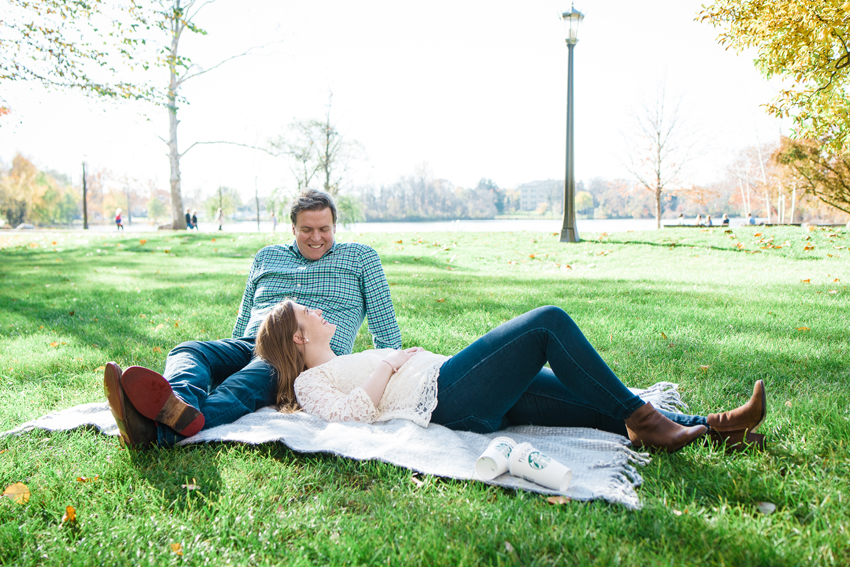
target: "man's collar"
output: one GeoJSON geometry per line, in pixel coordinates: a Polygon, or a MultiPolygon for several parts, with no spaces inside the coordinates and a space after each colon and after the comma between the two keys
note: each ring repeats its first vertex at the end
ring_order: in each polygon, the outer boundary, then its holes
{"type": "MultiPolygon", "coordinates": [[[[293,240],[290,244],[287,245],[296,257],[300,258],[306,261],[312,261],[305,258],[301,253],[299,247],[298,249],[297,240],[293,240]]],[[[337,242],[334,238],[334,242],[330,249],[318,260],[320,260],[324,258],[333,253],[337,246],[337,242]]]]}

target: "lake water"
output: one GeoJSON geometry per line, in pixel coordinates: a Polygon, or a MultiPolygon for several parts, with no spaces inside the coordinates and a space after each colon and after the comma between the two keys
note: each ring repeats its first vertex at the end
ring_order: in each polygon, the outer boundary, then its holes
{"type": "MultiPolygon", "coordinates": [[[[560,233],[562,223],[561,219],[496,219],[494,220],[465,220],[422,222],[376,222],[356,223],[348,228],[339,225],[338,232],[368,233],[373,232],[393,233],[398,232],[497,232],[524,231],[560,233]]],[[[654,219],[578,219],[577,224],[579,235],[633,231],[655,230],[656,223],[654,219]]],[[[258,232],[256,221],[238,221],[224,224],[224,232],[253,233],[258,232]]],[[[145,222],[125,224],[125,232],[145,232],[155,230],[145,222]]],[[[90,225],[90,230],[101,232],[107,231],[116,232],[115,225],[90,225]]],[[[200,221],[200,232],[212,233],[216,232],[212,223],[200,221]]],[[[261,221],[259,232],[272,232],[272,223],[268,221],[261,221]]],[[[277,232],[289,232],[289,224],[278,223],[277,232]]],[[[732,226],[741,226],[745,220],[735,218],[731,220],[732,226]]]]}

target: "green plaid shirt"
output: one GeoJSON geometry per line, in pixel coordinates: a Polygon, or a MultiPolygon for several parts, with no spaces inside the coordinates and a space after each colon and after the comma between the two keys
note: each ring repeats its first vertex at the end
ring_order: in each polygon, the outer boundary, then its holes
{"type": "Polygon", "coordinates": [[[375,348],[401,349],[401,334],[396,320],[389,289],[378,254],[369,246],[358,243],[335,243],[320,260],[310,261],[302,256],[295,242],[287,245],[273,245],[265,247],[256,254],[248,277],[239,315],[232,334],[233,338],[254,337],[268,311],[287,297],[307,307],[321,309],[326,320],[338,326],[331,343],[332,350],[339,355],[350,354],[358,331],[366,317],[375,348]]]}

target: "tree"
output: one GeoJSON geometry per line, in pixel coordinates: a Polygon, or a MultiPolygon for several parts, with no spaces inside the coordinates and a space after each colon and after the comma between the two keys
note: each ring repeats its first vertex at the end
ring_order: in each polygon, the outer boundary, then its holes
{"type": "Polygon", "coordinates": [[[357,141],[348,139],[341,134],[331,119],[332,94],[330,94],[323,119],[299,120],[290,124],[288,133],[270,141],[271,153],[287,155],[290,159],[290,170],[295,178],[299,193],[320,183],[322,189],[333,196],[337,195],[346,179],[351,163],[362,151],[362,147],[357,141]]]}
{"type": "Polygon", "coordinates": [[[147,58],[138,56],[148,40],[161,31],[155,22],[155,13],[146,6],[134,0],[115,1],[99,0],[77,1],[55,0],[5,0],[3,14],[0,18],[0,81],[37,81],[48,87],[71,88],[99,95],[122,98],[156,100],[156,90],[146,84],[114,80],[116,74],[122,71],[132,71],[138,68],[146,69],[151,66],[147,58]]]}
{"type": "Polygon", "coordinates": [[[703,8],[697,19],[721,28],[718,42],[739,52],[753,47],[757,52],[754,65],[768,78],[779,77],[791,83],[780,90],[779,95],[766,106],[769,113],[781,117],[793,116],[797,137],[820,140],[825,152],[834,155],[850,153],[850,101],[847,90],[850,79],[850,7],[845,0],[717,0],[703,8]]]}
{"type": "Polygon", "coordinates": [[[788,138],[782,138],[779,149],[773,156],[774,161],[790,171],[792,180],[807,194],[811,195],[823,202],[846,213],[850,213],[850,154],[835,155],[826,149],[826,144],[812,140],[792,140],[788,138]]]}
{"type": "Polygon", "coordinates": [[[207,198],[204,203],[204,209],[210,218],[215,218],[218,210],[220,207],[225,218],[233,214],[243,205],[240,194],[236,189],[224,186],[220,186],[214,195],[207,198]]]}
{"type": "Polygon", "coordinates": [[[40,170],[29,160],[18,153],[13,159],[12,166],[8,171],[0,172],[0,213],[12,227],[25,222],[43,225],[70,223],[77,211],[77,204],[72,193],[53,176],[40,170]]]}
{"type": "Polygon", "coordinates": [[[585,191],[580,191],[576,193],[575,199],[575,203],[576,211],[583,214],[588,214],[592,211],[594,204],[593,196],[589,193],[585,191]]]}
{"type": "Polygon", "coordinates": [[[643,104],[641,108],[632,114],[633,131],[628,136],[628,146],[632,148],[627,162],[623,164],[641,186],[653,193],[655,201],[655,213],[657,228],[661,229],[662,201],[662,193],[666,190],[683,187],[679,177],[683,167],[688,161],[692,147],[679,112],[681,99],[672,104],[667,101],[664,86],[660,85],[653,102],[643,104]]]}

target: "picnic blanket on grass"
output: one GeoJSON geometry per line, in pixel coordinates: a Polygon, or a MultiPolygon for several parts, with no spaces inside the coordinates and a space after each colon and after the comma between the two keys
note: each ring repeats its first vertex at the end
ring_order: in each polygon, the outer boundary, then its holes
{"type": "MultiPolygon", "coordinates": [[[[572,499],[584,501],[601,499],[637,510],[641,505],[635,489],[643,480],[634,465],[646,465],[650,460],[648,455],[630,450],[628,439],[619,435],[586,428],[561,428],[530,426],[515,426],[490,434],[454,431],[434,423],[424,428],[402,419],[375,424],[327,422],[304,412],[284,414],[269,406],[226,425],[210,428],[182,441],[181,445],[208,442],[239,442],[253,444],[281,442],[296,452],[325,452],[358,460],[379,460],[426,474],[464,480],[476,480],[494,485],[552,495],[561,494],[572,499]],[[519,443],[529,442],[539,450],[570,468],[573,473],[572,483],[566,492],[560,493],[506,473],[492,480],[482,480],[475,475],[474,464],[491,440],[499,436],[508,436],[519,443]]],[[[107,403],[89,403],[51,413],[0,435],[17,435],[34,429],[69,430],[84,426],[94,426],[106,435],[119,435],[107,403]]],[[[685,407],[674,384],[663,382],[644,390],[632,390],[637,394],[660,409],[675,411],[685,407]]]]}

